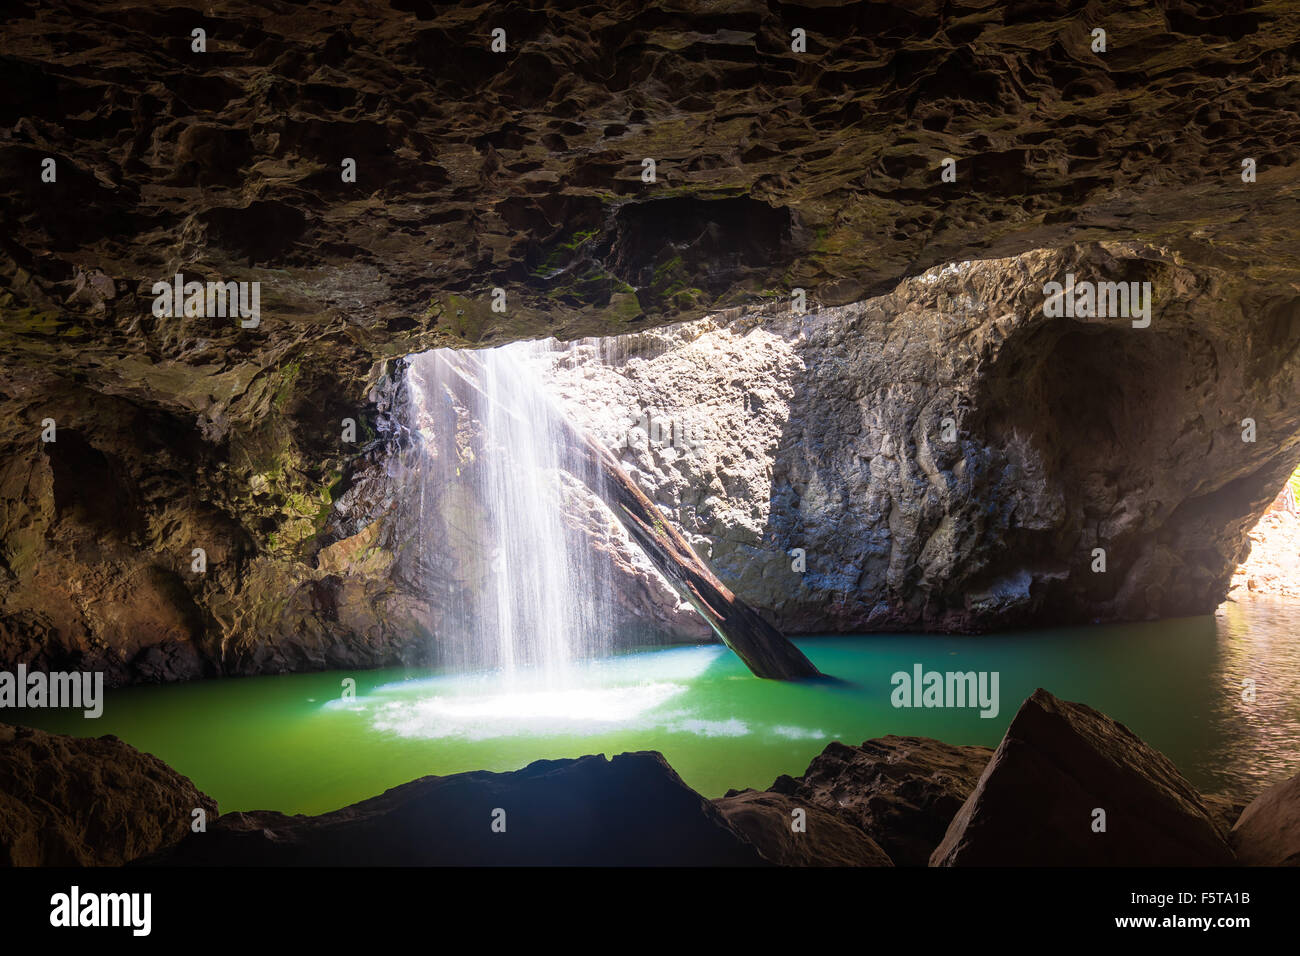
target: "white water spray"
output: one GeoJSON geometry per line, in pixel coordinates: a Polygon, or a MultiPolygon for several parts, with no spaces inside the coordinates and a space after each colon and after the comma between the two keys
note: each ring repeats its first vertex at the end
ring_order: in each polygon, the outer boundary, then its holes
{"type": "Polygon", "coordinates": [[[524,342],[472,353],[475,388],[465,388],[450,350],[436,350],[412,358],[409,371],[417,427],[425,446],[420,529],[424,546],[458,551],[449,615],[435,637],[447,663],[460,670],[499,669],[509,675],[525,667],[541,669],[548,685],[564,682],[569,663],[609,652],[608,579],[580,530],[564,519],[565,507],[590,498],[580,480],[584,463],[565,446],[559,410],[544,389],[535,355],[548,344],[524,342]]]}

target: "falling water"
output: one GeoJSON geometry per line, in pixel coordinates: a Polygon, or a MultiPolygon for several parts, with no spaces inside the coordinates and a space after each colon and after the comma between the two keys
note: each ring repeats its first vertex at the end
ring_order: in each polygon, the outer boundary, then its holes
{"type": "Polygon", "coordinates": [[[522,343],[470,353],[436,350],[412,358],[408,378],[423,446],[419,527],[434,575],[445,581],[447,616],[435,635],[444,663],[461,670],[498,669],[509,675],[528,667],[541,670],[548,685],[563,683],[568,663],[609,651],[608,611],[604,604],[607,577],[589,542],[591,521],[600,521],[600,508],[582,482],[584,464],[564,442],[559,411],[542,384],[536,359],[547,343],[522,343]],[[466,374],[476,387],[465,387],[466,374]]]}

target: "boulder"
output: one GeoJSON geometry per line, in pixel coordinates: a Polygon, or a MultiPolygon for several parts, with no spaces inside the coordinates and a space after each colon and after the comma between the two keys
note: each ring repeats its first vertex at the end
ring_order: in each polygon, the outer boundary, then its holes
{"type": "Polygon", "coordinates": [[[292,816],[266,811],[224,814],[202,834],[192,834],[175,847],[145,862],[166,865],[424,866],[443,865],[749,866],[768,862],[748,840],[733,829],[714,805],[686,786],[658,752],[639,752],[615,756],[591,755],[574,759],[537,761],[520,770],[506,773],[477,771],[445,776],[427,776],[389,790],[381,795],[320,816],[292,816]]]}
{"type": "Polygon", "coordinates": [[[193,810],[201,808],[211,818],[217,815],[217,803],[155,756],[140,751],[111,735],[85,739],[0,723],[0,866],[90,866],[119,865],[173,844],[190,831],[193,810]]]}
{"type": "Polygon", "coordinates": [[[889,856],[870,836],[848,821],[845,815],[821,808],[773,791],[747,790],[713,801],[729,823],[748,838],[769,861],[787,866],[894,866],[889,856]],[[796,833],[794,812],[797,808],[804,810],[804,829],[796,833]]]}
{"type": "Polygon", "coordinates": [[[832,741],[810,764],[804,776],[790,785],[789,778],[778,779],[771,790],[789,793],[795,802],[836,812],[865,832],[900,866],[924,866],[944,834],[949,822],[971,792],[994,751],[987,747],[950,745],[929,738],[892,736],[865,741],[859,748],[832,741]]]}
{"type": "Polygon", "coordinates": [[[1247,806],[1232,829],[1230,838],[1239,862],[1246,865],[1281,866],[1300,866],[1300,773],[1290,779],[1267,790],[1247,806]]]}
{"type": "Polygon", "coordinates": [[[1021,706],[970,796],[957,813],[929,862],[935,866],[1200,866],[1233,864],[1233,856],[1213,817],[1197,793],[1166,757],[1143,742],[1125,726],[1085,705],[1063,701],[1039,688],[1021,706]],[[1095,830],[1099,811],[1104,811],[1105,830],[1095,830]]]}

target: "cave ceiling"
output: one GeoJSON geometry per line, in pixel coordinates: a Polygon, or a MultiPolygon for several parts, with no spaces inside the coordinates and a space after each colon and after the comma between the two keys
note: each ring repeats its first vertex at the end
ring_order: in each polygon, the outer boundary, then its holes
{"type": "Polygon", "coordinates": [[[1191,265],[1214,265],[1275,294],[1295,294],[1300,143],[1300,5],[1285,3],[789,3],[437,4],[422,2],[222,2],[194,6],[107,2],[10,3],[0,28],[0,351],[10,383],[56,373],[107,393],[196,415],[217,435],[261,375],[290,363],[327,369],[358,394],[386,360],[435,345],[492,345],[519,338],[619,333],[806,291],[812,305],[862,300],[936,264],[1109,239],[1140,240],[1191,265]],[[260,323],[252,329],[222,318],[152,315],[153,285],[181,273],[188,280],[261,282],[260,323]],[[1255,182],[1242,182],[1243,159],[1255,160],[1255,182]],[[56,161],[56,182],[41,180],[47,158],[56,161]],[[493,310],[493,289],[504,289],[504,312],[493,310]],[[504,52],[491,50],[496,29],[504,30],[504,52]]]}
{"type": "MultiPolygon", "coordinates": [[[[402,434],[400,358],[422,349],[631,332],[761,303],[777,311],[800,288],[813,310],[886,295],[880,337],[915,350],[916,362],[874,373],[932,381],[930,367],[985,342],[997,353],[1007,309],[1035,328],[1044,262],[1156,282],[1151,351],[1120,337],[1061,352],[1062,373],[1047,375],[1034,338],[1020,335],[992,374],[987,415],[1018,428],[1026,380],[1072,401],[1106,379],[1121,412],[1147,393],[1116,376],[1166,358],[1174,372],[1199,362],[1194,393],[1175,375],[1133,374],[1173,390],[1143,404],[1157,425],[1219,442],[1249,412],[1266,440],[1184,479],[1150,508],[1183,509],[1224,542],[1202,565],[1229,567],[1248,521],[1294,464],[1300,212],[1300,2],[752,2],[437,4],[419,1],[8,2],[0,18],[0,660],[105,667],[113,682],[396,662],[435,625],[401,577],[392,523],[400,497],[383,479],[402,434]],[[258,291],[255,318],[159,305],[176,281],[258,291]],[[945,332],[951,293],[986,300],[945,332]],[[973,260],[991,265],[931,280],[933,266],[973,260]]],[[[1143,461],[1145,436],[1127,446],[1131,476],[1143,461]]]]}

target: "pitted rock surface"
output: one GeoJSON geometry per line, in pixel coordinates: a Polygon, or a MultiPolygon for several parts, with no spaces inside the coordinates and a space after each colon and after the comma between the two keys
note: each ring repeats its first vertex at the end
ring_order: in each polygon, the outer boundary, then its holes
{"type": "MultiPolygon", "coordinates": [[[[420,0],[178,3],[10,3],[0,27],[0,664],[105,669],[114,682],[414,661],[438,633],[438,612],[403,579],[398,492],[380,478],[401,443],[399,358],[428,347],[630,332],[806,291],[814,306],[861,301],[933,266],[1102,241],[1134,241],[1177,263],[1245,364],[1217,369],[1224,345],[1172,337],[1150,354],[1052,330],[1011,340],[980,404],[998,447],[1077,406],[1086,380],[1104,376],[1122,395],[1071,413],[1085,442],[1016,458],[1116,485],[987,502],[1020,557],[962,561],[963,546],[937,515],[966,507],[922,489],[929,477],[884,477],[911,485],[886,542],[879,534],[880,485],[844,521],[864,561],[835,570],[846,596],[827,624],[949,622],[958,589],[1005,618],[1031,605],[1093,525],[1131,551],[1126,592],[1107,581],[1094,601],[1128,615],[1186,606],[1188,591],[1214,592],[1221,563],[1296,435],[1274,408],[1295,350],[1299,12],[1292,3],[1228,10],[1218,3],[1059,3],[763,4],[750,1],[442,6],[420,0]],[[261,282],[260,325],[203,316],[154,317],[151,289],[179,272],[189,280],[261,282]],[[1165,454],[1207,450],[1212,467],[1198,487],[1162,484],[1147,498],[1123,460],[1109,479],[1087,468],[1084,456],[1165,454]],[[1206,437],[1249,414],[1274,426],[1242,459],[1227,463],[1206,437]],[[1171,412],[1150,388],[1188,386],[1171,412]],[[1115,400],[1134,411],[1111,437],[1115,400]],[[792,30],[806,30],[807,52],[791,51],[792,30]],[[506,30],[506,52],[489,50],[495,28],[506,30]],[[1078,354],[1086,364],[1064,380],[1063,362],[1078,354]],[[341,441],[345,418],[357,423],[357,443],[341,441]],[[1257,182],[1241,181],[1245,158],[1256,160],[1257,182]],[[507,293],[505,314],[489,307],[496,287],[507,293]],[[57,444],[40,440],[47,418],[58,426],[57,444]],[[343,160],[356,160],[356,183],[342,181],[343,160]],[[1107,31],[1106,52],[1091,49],[1096,27],[1107,31]],[[944,158],[955,159],[956,182],[941,179],[944,158]]],[[[931,384],[898,381],[896,407],[918,399],[931,384]]]]}

